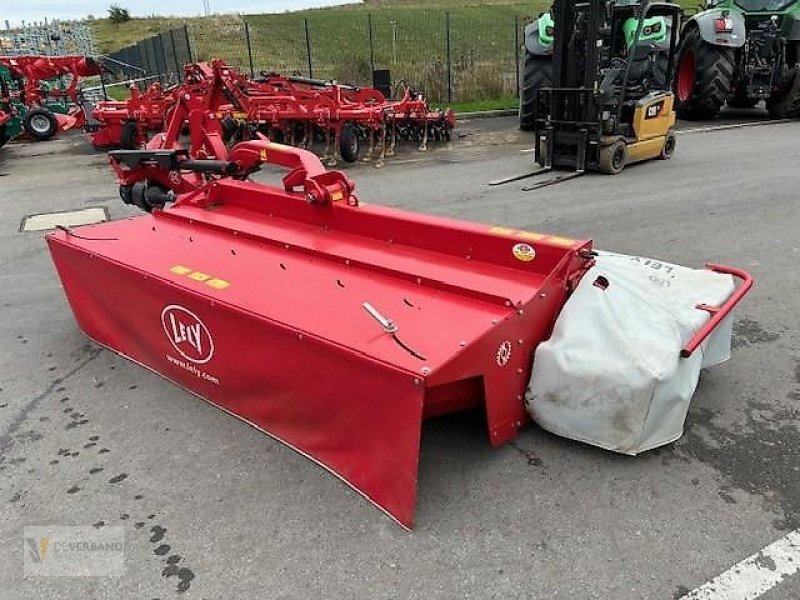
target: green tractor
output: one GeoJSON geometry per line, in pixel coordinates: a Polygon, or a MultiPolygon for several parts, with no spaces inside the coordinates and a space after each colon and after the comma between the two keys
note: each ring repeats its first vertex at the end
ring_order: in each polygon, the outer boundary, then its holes
{"type": "Polygon", "coordinates": [[[800,59],[800,0],[705,0],[704,9],[687,20],[683,26],[675,82],[676,108],[679,117],[687,119],[706,119],[714,117],[725,103],[734,108],[751,108],[763,99],[771,116],[775,118],[800,117],[800,80],[798,76],[800,59]]]}
{"type": "MultiPolygon", "coordinates": [[[[525,131],[534,131],[537,116],[546,113],[546,107],[540,105],[544,96],[538,93],[540,89],[551,87],[553,79],[553,57],[556,26],[552,9],[541,14],[525,28],[524,41],[524,59],[520,69],[519,128],[525,131]]],[[[670,49],[672,21],[659,15],[645,20],[637,43],[654,46],[662,50],[661,55],[665,56],[670,49]]],[[[608,0],[605,5],[605,28],[609,27],[614,7],[634,7],[643,3],[636,0],[608,0]]],[[[638,20],[632,17],[623,26],[625,42],[628,46],[633,42],[638,20]]],[[[661,61],[654,67],[665,75],[666,64],[661,61]]]]}
{"type": "Polygon", "coordinates": [[[0,64],[0,148],[10,140],[18,136],[22,131],[22,124],[17,111],[13,104],[9,85],[10,75],[9,70],[0,64]]]}
{"type": "Polygon", "coordinates": [[[547,11],[541,14],[534,20],[526,26],[524,36],[524,61],[520,68],[520,84],[519,127],[525,131],[531,131],[535,128],[536,115],[541,113],[542,107],[538,106],[539,100],[538,90],[550,86],[553,78],[552,56],[554,49],[554,39],[555,25],[551,12],[547,11]]]}

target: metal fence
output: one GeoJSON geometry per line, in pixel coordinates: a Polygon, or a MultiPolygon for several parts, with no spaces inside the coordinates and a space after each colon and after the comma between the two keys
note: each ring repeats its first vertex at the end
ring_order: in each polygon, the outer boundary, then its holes
{"type": "Polygon", "coordinates": [[[518,95],[519,86],[518,69],[525,19],[522,15],[479,7],[468,7],[455,10],[429,10],[379,11],[351,10],[329,11],[319,16],[290,13],[276,15],[216,16],[161,33],[110,55],[119,65],[119,77],[158,77],[175,80],[186,62],[219,58],[254,76],[262,71],[298,74],[356,84],[372,84],[375,71],[388,71],[393,87],[404,81],[436,102],[460,102],[518,95]]]}
{"type": "Polygon", "coordinates": [[[0,33],[0,54],[13,55],[20,55],[31,54],[55,56],[73,54],[92,55],[96,54],[95,44],[90,25],[84,22],[61,21],[56,20],[49,22],[28,24],[12,30],[6,20],[6,31],[0,33]]]}
{"type": "Polygon", "coordinates": [[[157,78],[165,82],[174,82],[180,79],[184,64],[192,62],[193,58],[188,27],[184,25],[142,40],[105,57],[107,66],[111,72],[112,79],[148,79],[157,78]]]}

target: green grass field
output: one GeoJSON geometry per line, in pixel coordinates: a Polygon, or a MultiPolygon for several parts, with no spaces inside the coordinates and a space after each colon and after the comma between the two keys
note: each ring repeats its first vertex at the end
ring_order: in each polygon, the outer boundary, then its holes
{"type": "MultiPolygon", "coordinates": [[[[487,19],[497,19],[504,15],[517,15],[522,18],[528,18],[540,12],[550,3],[546,0],[536,0],[532,2],[510,2],[506,0],[490,0],[482,2],[459,2],[455,0],[434,0],[426,3],[415,0],[392,0],[381,2],[366,2],[359,4],[274,14],[241,15],[255,27],[283,28],[291,31],[306,18],[318,25],[324,31],[335,30],[343,24],[347,28],[352,22],[366,19],[366,13],[371,12],[375,16],[382,14],[386,20],[409,20],[422,12],[442,14],[447,11],[457,13],[464,9],[471,14],[481,16],[483,21],[487,19]]],[[[92,24],[98,48],[103,53],[110,53],[165,30],[185,23],[202,35],[215,33],[219,25],[229,23],[233,17],[227,16],[195,17],[191,18],[159,16],[136,18],[117,26],[106,19],[95,19],[92,24]]]]}
{"type": "Polygon", "coordinates": [[[159,18],[135,19],[117,26],[106,20],[95,20],[93,25],[100,52],[109,53],[170,28],[187,24],[195,58],[201,60],[217,57],[248,71],[249,61],[245,39],[245,20],[250,29],[251,46],[255,71],[266,70],[309,75],[305,28],[307,21],[311,48],[311,69],[315,77],[358,83],[369,83],[372,67],[390,69],[393,81],[403,79],[420,88],[434,101],[447,101],[448,59],[447,21],[449,17],[449,68],[452,85],[450,99],[455,103],[489,102],[514,96],[516,91],[517,46],[522,40],[522,30],[526,22],[549,6],[549,1],[513,2],[498,0],[483,2],[387,0],[365,2],[361,4],[277,14],[211,16],[206,18],[159,18]]]}

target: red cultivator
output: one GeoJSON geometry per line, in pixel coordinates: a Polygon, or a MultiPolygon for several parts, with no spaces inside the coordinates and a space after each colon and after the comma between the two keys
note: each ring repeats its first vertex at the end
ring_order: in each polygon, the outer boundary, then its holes
{"type": "MultiPolygon", "coordinates": [[[[262,430],[325,467],[406,527],[413,525],[422,420],[470,408],[484,411],[491,445],[507,443],[529,419],[524,404],[534,350],[549,336],[565,303],[595,262],[593,242],[425,216],[373,205],[359,205],[354,183],[341,172],[327,171],[312,152],[263,140],[244,141],[225,151],[215,114],[191,109],[191,97],[175,109],[186,112],[193,144],[190,151],[177,146],[110,153],[125,201],[141,206],[151,214],[48,235],[51,253],[80,328],[95,341],[147,367],[262,430]],[[280,188],[248,181],[247,176],[265,163],[288,168],[280,188]]],[[[700,314],[713,313],[684,349],[688,356],[719,326],[750,286],[746,283],[720,307],[697,305],[700,314]]],[[[169,138],[184,120],[173,116],[165,137],[169,138]]]]}
{"type": "Polygon", "coordinates": [[[92,117],[100,123],[90,135],[92,143],[98,149],[121,147],[131,149],[141,146],[152,133],[163,130],[166,112],[176,103],[177,86],[165,91],[159,82],[154,82],[142,94],[136,86],[131,86],[129,99],[124,101],[103,101],[96,104],[92,112],[92,117]]]}
{"type": "Polygon", "coordinates": [[[405,86],[400,101],[387,101],[380,91],[369,87],[361,88],[299,77],[287,77],[272,73],[262,74],[262,78],[254,82],[247,81],[222,63],[215,62],[212,67],[220,73],[236,109],[241,110],[246,124],[253,130],[264,133],[272,139],[307,148],[316,140],[324,140],[323,157],[333,166],[340,157],[349,162],[357,161],[361,153],[361,141],[368,141],[368,148],[363,159],[371,160],[374,156],[380,165],[386,156],[393,156],[398,139],[418,142],[420,150],[426,150],[428,141],[449,140],[455,123],[455,117],[451,110],[443,111],[431,110],[426,100],[405,86]]]}
{"type": "Polygon", "coordinates": [[[47,139],[57,132],[82,127],[86,123],[82,99],[78,85],[81,78],[100,74],[101,66],[90,57],[74,55],[53,56],[23,55],[21,56],[0,56],[0,65],[7,68],[17,85],[12,91],[12,103],[22,116],[26,132],[36,139],[47,139]]]}
{"type": "Polygon", "coordinates": [[[308,148],[317,142],[324,143],[323,155],[329,164],[335,164],[340,157],[351,163],[360,157],[362,143],[367,143],[364,161],[375,157],[379,166],[386,156],[392,156],[398,139],[416,141],[422,150],[426,149],[428,140],[448,140],[456,119],[451,111],[432,111],[425,100],[406,87],[400,101],[389,101],[376,89],[345,86],[329,82],[267,74],[256,80],[251,80],[219,60],[187,66],[185,82],[167,96],[158,90],[131,99],[126,103],[102,103],[93,114],[105,127],[92,135],[92,142],[97,146],[122,146],[131,147],[158,124],[165,122],[171,105],[180,101],[215,112],[221,117],[226,141],[249,139],[262,132],[274,140],[308,148]],[[131,134],[125,137],[126,126],[131,134]]]}

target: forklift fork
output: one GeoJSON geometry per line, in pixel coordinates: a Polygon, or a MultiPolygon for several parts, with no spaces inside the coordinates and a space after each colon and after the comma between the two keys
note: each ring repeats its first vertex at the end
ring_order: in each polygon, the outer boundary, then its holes
{"type": "MultiPolygon", "coordinates": [[[[574,172],[556,176],[552,178],[534,183],[533,185],[522,188],[522,191],[531,191],[566,181],[577,178],[585,174],[586,170],[586,160],[588,133],[587,129],[580,129],[578,133],[578,139],[576,161],[576,169],[574,172]]],[[[541,172],[545,170],[552,170],[552,160],[554,149],[553,131],[552,128],[548,128],[545,133],[545,142],[547,149],[545,157],[545,165],[541,172]]]]}

